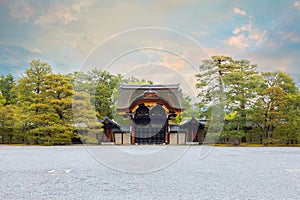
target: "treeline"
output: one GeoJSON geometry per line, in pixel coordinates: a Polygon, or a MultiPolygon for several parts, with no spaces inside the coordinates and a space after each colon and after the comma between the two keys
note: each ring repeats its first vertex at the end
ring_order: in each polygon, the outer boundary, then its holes
{"type": "MultiPolygon", "coordinates": [[[[126,79],[120,75],[113,75],[105,71],[94,69],[87,73],[77,72],[66,74],[56,74],[48,64],[37,60],[33,60],[22,76],[15,80],[12,75],[0,76],[0,143],[7,144],[17,143],[51,145],[70,144],[77,140],[92,142],[97,143],[101,135],[101,125],[99,121],[106,117],[123,120],[115,111],[119,83],[141,83],[152,84],[151,81],[141,80],[134,78],[126,79]]],[[[206,60],[200,67],[200,73],[196,75],[199,83],[195,86],[200,90],[199,95],[201,101],[193,106],[189,97],[185,95],[183,102],[186,111],[176,119],[174,123],[179,123],[184,119],[194,116],[198,118],[206,118],[211,131],[206,137],[210,137],[218,142],[239,144],[241,142],[269,144],[295,144],[300,142],[300,93],[293,80],[289,75],[283,72],[267,72],[259,73],[256,65],[247,60],[235,60],[227,56],[213,56],[211,60],[206,60]],[[213,114],[213,107],[220,103],[226,119],[219,124],[210,124],[213,114]],[[213,125],[218,131],[222,127],[222,134],[214,133],[213,125]],[[225,96],[220,96],[221,92],[225,96]]]]}
{"type": "Polygon", "coordinates": [[[12,75],[0,76],[0,143],[9,144],[15,143],[32,144],[52,145],[69,144],[74,140],[78,139],[81,133],[81,140],[95,139],[95,137],[89,137],[89,134],[98,134],[101,127],[99,120],[104,118],[105,116],[112,117],[113,113],[112,105],[114,100],[113,93],[117,91],[118,85],[120,81],[131,81],[122,79],[120,75],[113,75],[106,72],[95,69],[87,73],[76,72],[64,75],[53,73],[52,68],[46,63],[34,59],[30,64],[30,66],[21,77],[16,81],[12,75]]]}
{"type": "MultiPolygon", "coordinates": [[[[224,108],[225,121],[224,122],[222,133],[214,136],[213,132],[209,135],[220,143],[230,143],[239,144],[242,140],[249,143],[274,144],[296,144],[300,142],[300,93],[293,79],[286,72],[266,72],[258,73],[256,64],[252,64],[247,60],[234,60],[228,56],[213,56],[211,60],[204,61],[200,68],[201,73],[197,74],[198,82],[197,87],[202,90],[199,95],[202,99],[199,107],[210,105],[205,112],[200,112],[201,117],[205,116],[209,119],[213,117],[212,109],[215,104],[221,103],[224,108]],[[224,96],[219,96],[221,92],[224,96]]],[[[219,125],[213,124],[217,127],[219,125]]]]}

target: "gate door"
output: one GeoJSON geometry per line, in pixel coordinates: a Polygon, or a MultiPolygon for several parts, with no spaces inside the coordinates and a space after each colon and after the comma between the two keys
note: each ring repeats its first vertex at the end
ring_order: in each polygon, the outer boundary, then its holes
{"type": "Polygon", "coordinates": [[[165,143],[165,136],[167,129],[167,116],[164,109],[163,109],[161,105],[157,105],[155,106],[150,110],[145,106],[144,105],[140,105],[140,106],[137,110],[134,120],[135,124],[135,143],[144,144],[160,144],[165,143]]]}

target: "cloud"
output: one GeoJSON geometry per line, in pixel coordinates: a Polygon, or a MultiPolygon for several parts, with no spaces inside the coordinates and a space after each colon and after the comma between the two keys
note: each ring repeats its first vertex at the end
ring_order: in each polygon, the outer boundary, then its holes
{"type": "Polygon", "coordinates": [[[42,51],[40,49],[36,48],[33,50],[33,52],[38,54],[42,54],[42,51]]]}
{"type": "Polygon", "coordinates": [[[15,64],[18,63],[18,60],[22,60],[27,59],[31,56],[32,52],[29,50],[25,48],[19,46],[11,45],[0,45],[0,59],[2,63],[10,64],[11,63],[15,64]]]}
{"type": "Polygon", "coordinates": [[[294,5],[294,7],[300,10],[300,1],[295,1],[293,5],[294,5]]]}
{"type": "Polygon", "coordinates": [[[230,47],[231,46],[242,49],[252,46],[259,46],[263,44],[266,40],[268,31],[266,30],[261,30],[258,28],[254,29],[251,27],[253,26],[248,24],[239,28],[234,29],[233,33],[234,35],[229,38],[227,43],[230,47]]]}
{"type": "Polygon", "coordinates": [[[32,51],[28,49],[21,46],[13,45],[0,45],[0,66],[1,72],[7,74],[9,73],[17,76],[24,72],[25,68],[27,68],[31,60],[35,59],[40,56],[38,55],[37,51],[32,51]]]}
{"type": "Polygon", "coordinates": [[[179,57],[172,55],[167,55],[163,56],[159,63],[160,65],[165,66],[171,67],[175,69],[183,69],[187,67],[188,63],[179,57]]]}
{"type": "Polygon", "coordinates": [[[97,44],[98,39],[89,37],[85,35],[82,35],[80,36],[74,40],[70,42],[70,46],[77,51],[78,54],[82,56],[86,56],[88,52],[92,50],[97,44]]]}
{"type": "Polygon", "coordinates": [[[291,43],[296,43],[300,42],[300,38],[294,33],[288,32],[281,32],[280,34],[282,39],[288,41],[293,42],[291,43]]]}
{"type": "Polygon", "coordinates": [[[9,13],[12,17],[16,19],[20,19],[25,21],[29,21],[33,16],[35,14],[35,10],[32,5],[27,2],[23,0],[19,0],[21,1],[13,1],[9,6],[9,13]]]}
{"type": "Polygon", "coordinates": [[[48,11],[48,13],[44,15],[39,17],[35,22],[37,24],[42,24],[40,25],[47,24],[51,24],[56,23],[58,22],[63,24],[67,24],[73,21],[77,21],[78,19],[78,17],[72,13],[72,9],[66,5],[58,4],[57,5],[51,6],[48,11]]]}
{"type": "Polygon", "coordinates": [[[245,10],[241,10],[241,9],[235,7],[234,10],[235,13],[239,15],[247,15],[246,11],[245,10]]]}
{"type": "Polygon", "coordinates": [[[246,24],[248,25],[245,25],[239,28],[234,29],[233,34],[238,34],[243,31],[251,31],[252,29],[252,28],[251,24],[246,24]]]}
{"type": "Polygon", "coordinates": [[[79,20],[79,15],[82,11],[86,11],[92,4],[94,0],[86,0],[82,1],[76,0],[61,2],[60,1],[52,2],[51,1],[46,3],[32,1],[20,0],[18,1],[8,1],[3,3],[8,4],[9,9],[9,13],[13,18],[28,22],[33,19],[34,23],[39,25],[59,23],[60,24],[67,24],[71,22],[79,20]]]}
{"type": "MultiPolygon", "coordinates": [[[[259,27],[255,26],[254,21],[255,21],[253,16],[247,16],[247,22],[243,25],[239,27],[234,28],[233,32],[232,30],[233,35],[227,40],[227,45],[232,46],[240,49],[244,49],[248,47],[256,47],[261,45],[266,41],[268,33],[268,31],[259,27]]],[[[241,10],[237,8],[235,8],[235,13],[237,13],[243,15],[247,15],[246,12],[241,10]]]]}
{"type": "Polygon", "coordinates": [[[258,46],[262,44],[264,44],[262,43],[266,40],[267,36],[267,30],[263,30],[255,29],[254,30],[250,30],[249,33],[249,39],[254,41],[256,46],[258,46]]]}
{"type": "Polygon", "coordinates": [[[248,46],[247,40],[244,34],[239,34],[241,35],[233,36],[228,40],[228,45],[231,46],[236,47],[242,49],[247,48],[248,46]]]}
{"type": "Polygon", "coordinates": [[[62,24],[67,24],[74,21],[78,21],[79,17],[79,15],[82,11],[87,9],[92,5],[92,1],[86,0],[88,1],[80,2],[75,2],[72,4],[57,3],[50,5],[48,11],[45,15],[41,15],[34,23],[42,25],[47,24],[53,24],[57,23],[62,24]]]}

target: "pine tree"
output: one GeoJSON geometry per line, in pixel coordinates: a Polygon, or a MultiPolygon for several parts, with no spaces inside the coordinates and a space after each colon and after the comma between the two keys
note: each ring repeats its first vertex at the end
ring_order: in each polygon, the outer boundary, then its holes
{"type": "Polygon", "coordinates": [[[72,98],[73,88],[68,79],[61,75],[53,74],[50,66],[46,63],[42,62],[39,60],[34,60],[30,63],[30,67],[26,71],[24,77],[20,78],[16,89],[18,96],[18,105],[21,112],[23,128],[22,129],[24,139],[27,143],[36,144],[52,145],[55,144],[70,144],[73,131],[71,126],[72,122],[72,98]]]}
{"type": "Polygon", "coordinates": [[[1,75],[0,78],[0,92],[5,100],[4,106],[5,105],[9,105],[15,103],[16,95],[13,89],[15,87],[16,83],[15,79],[14,78],[11,74],[6,75],[8,76],[1,75]]]}
{"type": "Polygon", "coordinates": [[[275,143],[288,144],[297,142],[300,129],[299,124],[300,115],[299,108],[299,91],[294,82],[292,78],[287,74],[283,72],[264,72],[262,74],[267,87],[266,89],[262,90],[256,103],[254,108],[252,120],[256,122],[258,128],[261,130],[262,134],[263,143],[266,145],[270,143],[275,143]]]}
{"type": "Polygon", "coordinates": [[[102,137],[98,134],[100,134],[100,125],[102,125],[98,122],[97,113],[94,108],[90,101],[90,97],[88,93],[84,92],[76,92],[73,96],[73,109],[74,125],[83,143],[98,143],[98,138],[102,137]]]}

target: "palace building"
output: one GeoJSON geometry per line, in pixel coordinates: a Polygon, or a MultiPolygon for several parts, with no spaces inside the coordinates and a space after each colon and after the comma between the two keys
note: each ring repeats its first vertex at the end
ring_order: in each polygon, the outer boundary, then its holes
{"type": "Polygon", "coordinates": [[[203,142],[205,136],[204,127],[206,122],[197,120],[193,117],[181,124],[171,124],[172,119],[173,119],[184,111],[182,103],[182,92],[179,84],[157,85],[139,85],[123,84],[119,86],[117,112],[123,116],[124,118],[129,120],[129,124],[125,125],[119,124],[113,120],[106,118],[102,121],[104,132],[102,140],[102,143],[125,144],[198,144],[203,142]]]}

